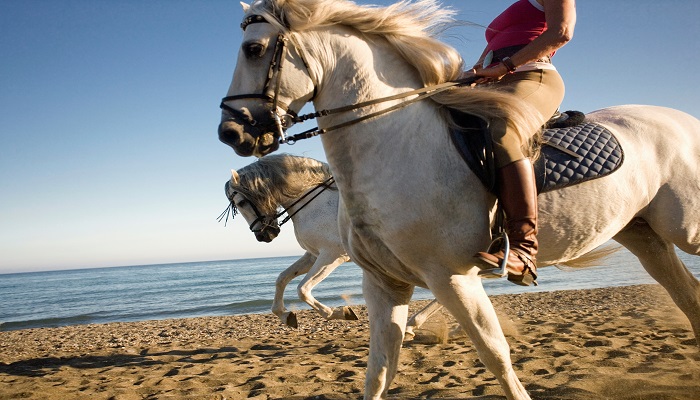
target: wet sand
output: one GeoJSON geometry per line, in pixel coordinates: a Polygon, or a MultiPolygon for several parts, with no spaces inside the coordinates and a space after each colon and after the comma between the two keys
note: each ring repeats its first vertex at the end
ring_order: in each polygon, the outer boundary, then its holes
{"type": "MultiPolygon", "coordinates": [[[[364,306],[353,306],[360,321],[325,321],[309,310],[299,312],[299,329],[283,327],[272,314],[102,324],[0,332],[0,399],[361,399],[368,351],[368,323],[364,306]]],[[[700,354],[688,322],[658,285],[642,285],[629,287],[493,296],[492,301],[501,315],[501,323],[511,347],[513,365],[533,399],[700,399],[700,354]]],[[[454,321],[449,314],[440,313],[427,322],[413,341],[405,342],[400,359],[399,372],[390,389],[391,399],[503,399],[503,393],[494,376],[482,366],[469,339],[463,336],[445,338],[454,321]]],[[[424,305],[425,301],[412,303],[412,311],[424,305]]]]}

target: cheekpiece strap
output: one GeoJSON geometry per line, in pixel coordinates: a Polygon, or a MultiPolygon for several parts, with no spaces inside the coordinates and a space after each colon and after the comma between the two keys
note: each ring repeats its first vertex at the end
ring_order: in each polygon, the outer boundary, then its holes
{"type": "Polygon", "coordinates": [[[246,17],[241,24],[241,29],[245,31],[246,27],[251,24],[258,23],[265,23],[267,22],[263,16],[259,15],[251,15],[247,17],[246,17]]]}

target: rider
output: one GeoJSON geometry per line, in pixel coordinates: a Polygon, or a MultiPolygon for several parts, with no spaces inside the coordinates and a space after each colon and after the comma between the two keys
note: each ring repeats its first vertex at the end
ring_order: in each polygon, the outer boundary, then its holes
{"type": "MultiPolygon", "coordinates": [[[[564,96],[564,82],[550,60],[554,53],[572,38],[576,19],[575,0],[518,0],[492,21],[486,31],[487,46],[471,72],[480,78],[477,83],[485,83],[512,94],[526,101],[540,112],[543,124],[556,112],[564,96]]],[[[498,196],[506,216],[506,231],[509,237],[511,249],[507,264],[508,279],[516,284],[529,285],[528,275],[532,275],[532,280],[536,279],[537,229],[537,196],[533,166],[526,153],[527,144],[502,121],[491,121],[498,181],[498,196]]],[[[483,266],[499,266],[504,257],[503,250],[493,253],[479,252],[474,256],[483,266]]]]}

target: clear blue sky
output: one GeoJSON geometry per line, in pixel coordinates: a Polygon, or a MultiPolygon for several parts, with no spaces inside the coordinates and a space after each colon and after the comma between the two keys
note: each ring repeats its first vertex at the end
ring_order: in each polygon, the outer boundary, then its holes
{"type": "MultiPolygon", "coordinates": [[[[215,220],[227,204],[222,190],[231,168],[238,169],[254,160],[238,157],[217,139],[216,129],[220,115],[218,105],[229,84],[240,42],[241,7],[237,1],[133,0],[35,0],[0,1],[0,273],[9,272],[196,261],[302,254],[288,226],[273,244],[258,244],[241,221],[230,222],[227,228],[215,220]]],[[[700,3],[696,0],[581,0],[578,5],[578,21],[574,39],[554,59],[568,86],[563,108],[590,111],[615,104],[653,104],[677,108],[699,117],[700,3]]],[[[461,19],[485,25],[512,0],[464,1],[444,1],[459,10],[461,19]]],[[[451,31],[450,43],[458,47],[468,62],[474,62],[484,46],[483,28],[463,27],[451,31]]],[[[282,150],[325,160],[318,137],[282,150]]]]}

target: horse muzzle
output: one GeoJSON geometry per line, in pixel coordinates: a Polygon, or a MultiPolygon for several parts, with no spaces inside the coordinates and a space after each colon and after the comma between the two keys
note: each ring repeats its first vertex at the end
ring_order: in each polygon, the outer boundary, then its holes
{"type": "Polygon", "coordinates": [[[261,242],[269,243],[277,237],[280,232],[280,227],[267,227],[260,231],[255,232],[255,236],[258,241],[261,242]]]}
{"type": "Polygon", "coordinates": [[[246,157],[253,156],[261,157],[275,151],[279,148],[279,142],[273,129],[262,127],[254,126],[246,122],[240,122],[235,119],[228,119],[220,123],[218,129],[219,140],[228,145],[240,156],[246,157]]]}

